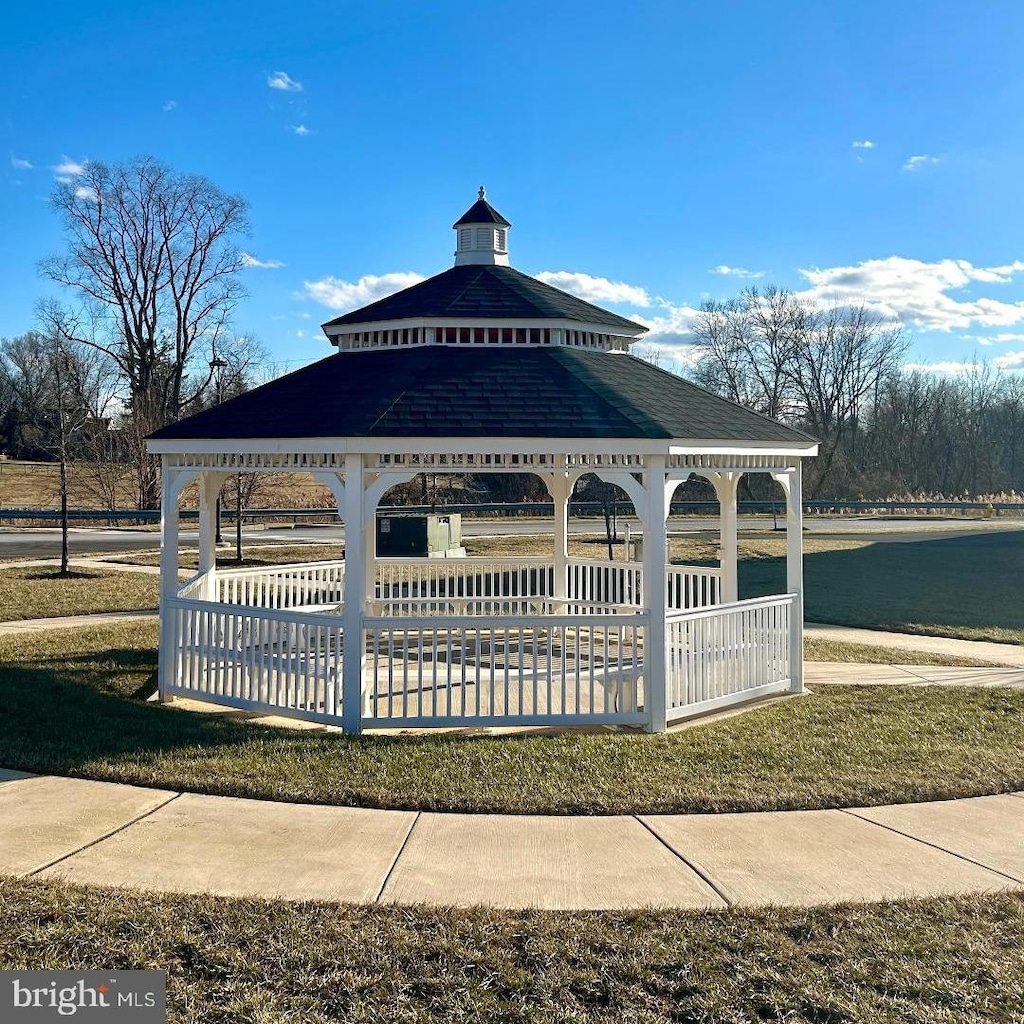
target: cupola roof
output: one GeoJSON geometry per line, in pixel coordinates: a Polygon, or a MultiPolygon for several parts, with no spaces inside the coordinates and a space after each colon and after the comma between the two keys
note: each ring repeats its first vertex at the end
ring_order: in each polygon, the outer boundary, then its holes
{"type": "Polygon", "coordinates": [[[480,186],[477,200],[452,227],[457,229],[461,226],[494,224],[506,228],[511,227],[510,223],[486,201],[484,186],[480,186]]]}

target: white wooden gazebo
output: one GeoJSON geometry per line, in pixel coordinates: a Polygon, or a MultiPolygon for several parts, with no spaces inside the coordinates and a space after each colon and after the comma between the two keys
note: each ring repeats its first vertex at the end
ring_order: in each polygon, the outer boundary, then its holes
{"type": "Polygon", "coordinates": [[[645,328],[511,269],[507,253],[508,224],[480,192],[480,198],[455,225],[458,243],[454,268],[323,326],[337,354],[154,434],[148,448],[162,457],[163,481],[159,690],[164,701],[179,695],[335,725],[345,729],[605,724],[663,731],[674,721],[802,686],[801,458],[816,455],[816,442],[796,430],[754,414],[628,354],[645,328]],[[421,473],[536,473],[554,502],[554,548],[547,558],[381,559],[374,550],[376,509],[387,490],[421,473]],[[216,569],[213,512],[219,488],[231,473],[308,471],[332,490],[346,531],[344,560],[231,571],[216,569]],[[784,594],[740,602],[737,590],[737,484],[743,473],[770,473],[787,497],[787,586],[784,594]],[[567,537],[568,505],[575,484],[587,472],[621,487],[632,501],[643,529],[643,563],[570,558],[567,537]],[[713,483],[721,505],[721,562],[718,568],[671,565],[667,556],[667,520],[672,492],[695,473],[713,483]],[[199,571],[183,585],[178,582],[178,505],[182,490],[197,480],[200,497],[199,571]]]}

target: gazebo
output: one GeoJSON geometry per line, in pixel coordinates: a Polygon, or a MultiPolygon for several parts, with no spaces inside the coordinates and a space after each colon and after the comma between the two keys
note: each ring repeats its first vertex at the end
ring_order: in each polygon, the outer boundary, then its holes
{"type": "Polygon", "coordinates": [[[159,694],[165,702],[179,696],[340,726],[348,732],[382,728],[609,725],[663,731],[674,721],[802,686],[801,458],[817,454],[816,442],[798,431],[729,402],[628,353],[646,328],[517,271],[508,264],[508,223],[480,192],[477,202],[457,221],[455,265],[440,274],[323,325],[336,354],[154,433],[147,443],[163,464],[159,694]],[[544,558],[383,559],[375,551],[375,514],[385,493],[421,473],[535,473],[546,485],[554,506],[554,550],[544,558]],[[345,530],[344,560],[228,571],[216,568],[213,511],[221,485],[232,473],[308,472],[332,489],[345,530]],[[787,499],[787,593],[740,602],[737,590],[737,484],[743,473],[767,473],[781,484],[787,499]],[[569,557],[568,510],[575,483],[586,473],[623,488],[643,525],[642,562],[569,557]],[[674,489],[694,474],[712,482],[721,506],[720,566],[712,568],[670,564],[666,522],[674,489]],[[178,579],[179,499],[194,480],[201,496],[198,573],[181,585],[178,579]]]}

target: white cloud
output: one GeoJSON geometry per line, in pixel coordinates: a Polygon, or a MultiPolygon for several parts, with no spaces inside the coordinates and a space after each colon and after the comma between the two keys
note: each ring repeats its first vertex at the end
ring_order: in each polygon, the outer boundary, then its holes
{"type": "Polygon", "coordinates": [[[711,269],[709,272],[717,275],[730,276],[742,279],[756,279],[765,276],[766,271],[755,271],[740,267],[733,267],[722,264],[711,269]]]}
{"type": "Polygon", "coordinates": [[[65,181],[85,173],[85,165],[73,160],[65,155],[59,164],[52,166],[52,170],[59,180],[65,181]]]}
{"type": "Polygon", "coordinates": [[[98,197],[96,192],[92,187],[86,186],[78,186],[75,190],[75,197],[79,199],[94,203],[98,202],[98,197]]]}
{"type": "Polygon", "coordinates": [[[300,329],[295,331],[295,337],[298,338],[303,338],[305,337],[305,333],[304,331],[300,329]]]}
{"type": "Polygon", "coordinates": [[[856,149],[863,149],[867,150],[876,148],[876,144],[873,140],[854,140],[851,146],[856,149]]]}
{"type": "Polygon", "coordinates": [[[661,314],[652,316],[645,313],[632,313],[631,318],[648,328],[648,333],[643,336],[643,342],[655,347],[677,350],[696,344],[692,329],[693,320],[699,311],[689,305],[677,305],[662,298],[657,298],[654,303],[661,310],[661,314]]]}
{"type": "Polygon", "coordinates": [[[302,83],[293,79],[285,71],[276,71],[268,76],[266,84],[273,89],[289,92],[298,92],[303,90],[302,83]]]}
{"type": "Polygon", "coordinates": [[[29,170],[33,169],[33,164],[26,159],[11,156],[10,161],[11,167],[18,170],[29,170]]]}
{"type": "Polygon", "coordinates": [[[303,124],[298,124],[300,125],[291,126],[291,131],[298,136],[303,137],[312,134],[312,130],[303,124]]]}
{"type": "Polygon", "coordinates": [[[909,172],[914,172],[926,166],[939,163],[940,158],[927,154],[911,156],[903,165],[902,170],[909,172]]]}
{"type": "Polygon", "coordinates": [[[383,275],[365,275],[355,282],[348,282],[336,277],[328,276],[317,280],[304,282],[304,295],[334,310],[342,312],[358,308],[425,280],[423,276],[414,272],[391,272],[383,275]]]}
{"type": "Polygon", "coordinates": [[[651,299],[647,291],[641,287],[577,272],[559,271],[555,272],[545,271],[535,275],[538,280],[590,302],[597,303],[601,302],[622,303],[643,307],[651,306],[651,299]]]}
{"type": "Polygon", "coordinates": [[[1017,369],[1024,369],[1024,351],[1018,351],[1007,353],[997,357],[993,360],[994,364],[1000,369],[1006,370],[1017,369]]]}
{"type": "Polygon", "coordinates": [[[242,266],[247,268],[270,269],[278,269],[286,266],[283,262],[276,260],[261,260],[248,253],[242,253],[241,258],[242,266]]]}
{"type": "Polygon", "coordinates": [[[169,112],[174,110],[177,106],[177,101],[169,98],[162,106],[162,110],[165,112],[169,112]]]}
{"type": "Polygon", "coordinates": [[[1024,342],[1024,333],[1014,332],[999,332],[992,335],[973,335],[967,334],[963,335],[964,339],[969,341],[972,340],[983,346],[989,346],[996,344],[1018,342],[1024,342]]]}
{"type": "Polygon", "coordinates": [[[867,260],[855,265],[799,270],[812,286],[801,296],[815,302],[862,305],[925,330],[947,331],[968,329],[973,326],[998,327],[1024,323],[1024,302],[1009,302],[987,297],[959,299],[950,294],[975,283],[1006,284],[1024,267],[1018,262],[994,267],[975,267],[969,261],[948,259],[932,262],[893,256],[882,259],[867,260]]]}
{"type": "Polygon", "coordinates": [[[952,375],[970,372],[977,364],[971,362],[953,361],[938,361],[929,363],[912,363],[904,364],[904,369],[911,372],[917,372],[952,375]]]}

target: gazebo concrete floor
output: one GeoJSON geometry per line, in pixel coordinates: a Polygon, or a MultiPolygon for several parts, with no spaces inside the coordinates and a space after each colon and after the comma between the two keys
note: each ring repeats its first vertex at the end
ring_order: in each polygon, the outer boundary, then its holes
{"type": "Polygon", "coordinates": [[[161,891],[298,899],[564,909],[691,908],[773,904],[794,905],[1024,888],[1024,794],[858,809],[710,815],[579,817],[438,814],[277,803],[164,791],[83,780],[0,772],[0,874],[161,891]]]}

